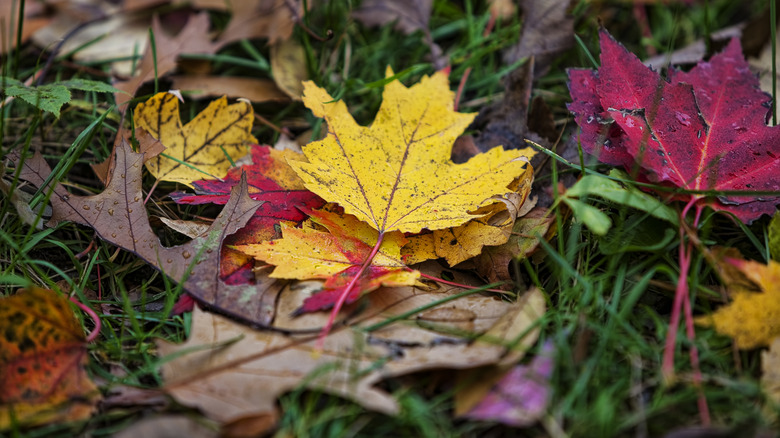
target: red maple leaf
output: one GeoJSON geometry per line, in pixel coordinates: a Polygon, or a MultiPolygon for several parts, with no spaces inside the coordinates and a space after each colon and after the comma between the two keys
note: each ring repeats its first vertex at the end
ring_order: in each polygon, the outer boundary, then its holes
{"type": "Polygon", "coordinates": [[[232,187],[239,183],[242,172],[246,172],[250,196],[256,200],[265,201],[242,229],[225,239],[223,243],[221,266],[221,279],[228,284],[254,284],[253,258],[229,247],[235,245],[253,244],[281,237],[277,226],[281,221],[296,227],[308,216],[298,208],[311,209],[320,207],[325,203],[320,197],[305,189],[302,183],[285,161],[286,154],[266,146],[252,145],[252,164],[231,168],[223,180],[201,180],[193,182],[196,194],[177,192],[169,194],[179,204],[203,204],[210,203],[222,205],[228,201],[232,187]]]}
{"type": "MultiPolygon", "coordinates": [[[[733,39],[722,52],[712,57],[709,62],[701,62],[687,73],[671,69],[667,80],[644,64],[602,29],[600,33],[601,67],[597,70],[574,69],[569,71],[569,86],[573,102],[568,106],[581,130],[580,138],[583,148],[604,163],[638,169],[640,178],[689,190],[748,191],[779,191],[780,185],[777,175],[780,168],[780,127],[766,125],[771,105],[771,97],[760,90],[757,77],[751,73],[741,51],[739,40],[733,39]]],[[[748,224],[763,214],[773,214],[780,198],[773,196],[730,195],[707,198],[700,194],[683,194],[674,198],[709,205],[712,209],[731,212],[748,224]]]]}

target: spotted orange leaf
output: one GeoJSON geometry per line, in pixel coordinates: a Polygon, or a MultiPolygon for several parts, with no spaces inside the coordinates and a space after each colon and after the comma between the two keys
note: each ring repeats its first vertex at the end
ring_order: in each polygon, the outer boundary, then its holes
{"type": "Polygon", "coordinates": [[[74,315],[68,300],[52,291],[33,287],[0,300],[0,431],[13,423],[31,425],[38,425],[58,421],[75,421],[89,417],[94,410],[100,392],[84,370],[88,360],[84,331],[74,315]]]}

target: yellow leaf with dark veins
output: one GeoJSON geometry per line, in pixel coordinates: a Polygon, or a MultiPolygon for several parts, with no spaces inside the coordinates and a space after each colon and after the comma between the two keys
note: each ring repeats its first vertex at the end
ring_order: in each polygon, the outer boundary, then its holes
{"type": "Polygon", "coordinates": [[[257,143],[257,139],[251,135],[254,116],[252,106],[248,102],[242,101],[229,105],[224,97],[214,101],[191,121],[183,126],[179,113],[179,101],[176,95],[163,91],[137,106],[134,113],[135,124],[148,132],[166,148],[161,154],[149,160],[145,164],[150,173],[160,180],[178,182],[192,187],[192,181],[208,178],[219,179],[225,175],[233,163],[247,154],[249,144],[257,143]]]}
{"type": "Polygon", "coordinates": [[[532,169],[527,160],[535,154],[531,149],[506,151],[500,146],[475,156],[466,163],[456,164],[450,160],[453,142],[473,120],[475,114],[462,114],[453,110],[454,97],[445,74],[439,72],[408,88],[396,80],[386,85],[381,106],[374,122],[368,127],[358,125],[349,113],[344,101],[336,101],[324,90],[309,82],[305,83],[304,103],[318,116],[326,120],[328,127],[327,138],[304,145],[303,151],[310,163],[295,162],[291,164],[309,189],[327,201],[334,202],[381,232],[397,230],[416,234],[423,229],[435,230],[458,226],[481,215],[469,213],[496,201],[490,197],[511,192],[507,187],[516,178],[532,178],[532,169]]]}

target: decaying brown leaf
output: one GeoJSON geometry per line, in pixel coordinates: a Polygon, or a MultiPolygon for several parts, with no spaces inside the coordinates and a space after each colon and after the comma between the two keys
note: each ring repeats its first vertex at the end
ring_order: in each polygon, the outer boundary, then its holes
{"type": "MultiPolygon", "coordinates": [[[[69,1],[52,2],[55,12],[52,22],[35,33],[32,38],[36,45],[47,50],[52,50],[62,43],[58,53],[71,53],[74,60],[82,62],[96,62],[128,58],[146,50],[151,11],[138,11],[159,5],[167,0],[146,1],[144,5],[137,2],[107,1],[69,1]]],[[[125,59],[112,62],[112,71],[117,74],[131,75],[134,61],[125,59]]],[[[36,4],[40,2],[31,2],[27,4],[36,4]]]]}
{"type": "MultiPolygon", "coordinates": [[[[167,383],[165,389],[181,402],[198,407],[210,417],[223,423],[241,417],[274,412],[276,396],[301,384],[350,398],[370,409],[389,414],[397,413],[399,408],[394,399],[373,385],[384,378],[438,368],[468,368],[497,362],[509,351],[534,340],[539,332],[530,326],[544,313],[545,300],[540,291],[534,289],[513,305],[487,296],[469,295],[437,306],[438,312],[419,312],[407,319],[390,321],[394,317],[453,296],[464,291],[449,286],[427,291],[412,287],[384,289],[373,295],[368,306],[361,310],[352,326],[334,330],[325,340],[321,355],[314,355],[316,335],[293,335],[280,332],[254,331],[219,316],[195,310],[192,337],[181,346],[159,341],[160,352],[165,356],[185,351],[196,351],[166,362],[162,371],[167,383]],[[463,335],[481,333],[473,342],[463,335]]],[[[292,319],[287,311],[299,307],[309,293],[301,282],[286,289],[281,296],[275,327],[281,330],[311,331],[316,333],[326,321],[327,315],[315,313],[292,319]]],[[[360,305],[356,304],[350,308],[355,312],[360,305]]]]}
{"type": "Polygon", "coordinates": [[[520,3],[523,13],[523,26],[518,44],[504,54],[504,62],[509,65],[523,58],[533,57],[535,61],[534,73],[538,77],[549,69],[550,64],[559,54],[572,46],[574,42],[574,19],[568,12],[570,0],[527,0],[520,3]]]}
{"type": "MultiPolygon", "coordinates": [[[[21,41],[25,42],[37,31],[49,25],[52,18],[45,14],[45,5],[39,2],[30,2],[25,4],[24,16],[25,14],[22,30],[21,41]]],[[[4,35],[17,35],[17,20],[19,9],[19,0],[0,0],[0,26],[2,26],[4,35]]],[[[0,47],[0,54],[4,54],[14,49],[16,45],[17,39],[13,38],[3,39],[3,43],[0,47]]]]}
{"type": "MultiPolygon", "coordinates": [[[[273,317],[276,289],[257,286],[232,286],[224,284],[219,278],[219,248],[223,239],[243,227],[261,204],[249,197],[245,179],[233,189],[230,199],[204,236],[197,237],[187,244],[174,247],[163,247],[151,227],[143,201],[142,180],[143,154],[133,152],[127,142],[122,142],[114,153],[115,170],[104,191],[94,196],[79,196],[68,193],[62,184],[55,186],[50,200],[53,211],[50,225],[66,220],[92,227],[101,239],[133,253],[177,282],[184,282],[184,289],[201,302],[252,324],[268,325],[273,317]]],[[[8,156],[15,163],[22,166],[20,178],[40,187],[52,171],[41,155],[37,154],[22,163],[17,151],[8,156]]]]}
{"type": "Polygon", "coordinates": [[[511,284],[511,277],[509,268],[512,260],[520,260],[529,256],[537,249],[540,243],[537,236],[547,239],[550,235],[554,217],[549,212],[546,208],[536,207],[524,216],[517,219],[512,229],[512,235],[506,243],[498,246],[485,248],[480,255],[474,259],[477,271],[482,276],[489,282],[504,282],[511,284]]]}
{"type": "Polygon", "coordinates": [[[210,428],[201,420],[198,420],[182,415],[162,415],[149,418],[146,418],[134,423],[129,427],[114,435],[114,438],[169,438],[186,436],[188,438],[216,438],[220,436],[217,431],[210,428]]]}
{"type": "Polygon", "coordinates": [[[357,20],[368,26],[381,26],[395,22],[396,29],[406,34],[411,34],[419,30],[423,33],[425,43],[430,47],[433,65],[436,70],[440,70],[447,65],[447,60],[441,49],[434,41],[428,26],[434,0],[367,0],[361,3],[361,7],[352,14],[357,20]]]}
{"type": "Polygon", "coordinates": [[[303,11],[300,0],[245,0],[239,1],[217,0],[194,0],[194,5],[208,8],[231,10],[232,17],[226,28],[217,39],[218,43],[223,46],[229,43],[244,39],[261,38],[267,38],[269,44],[274,44],[291,36],[295,25],[303,11]]]}
{"type": "Polygon", "coordinates": [[[763,390],[769,399],[776,404],[780,406],[780,336],[772,340],[768,350],[761,353],[761,367],[762,369],[761,384],[763,390]]]}
{"type": "Polygon", "coordinates": [[[255,102],[280,101],[286,101],[290,98],[278,88],[272,80],[243,77],[217,76],[194,75],[192,76],[174,76],[170,78],[173,82],[172,89],[188,92],[188,97],[197,98],[226,96],[230,98],[243,98],[255,102]]]}
{"type": "MultiPolygon", "coordinates": [[[[165,148],[161,142],[153,137],[150,133],[142,129],[137,128],[134,134],[135,138],[138,143],[138,147],[137,152],[142,153],[144,157],[143,160],[144,163],[163,152],[165,148]]],[[[115,154],[113,154],[100,163],[90,165],[93,171],[103,184],[106,185],[112,174],[114,169],[114,158],[115,154]]],[[[119,141],[130,142],[131,136],[130,131],[126,130],[117,138],[117,145],[119,141]]]]}
{"type": "Polygon", "coordinates": [[[178,56],[183,53],[214,54],[221,46],[217,43],[212,43],[208,33],[210,23],[208,14],[204,12],[190,17],[184,28],[175,36],[169,36],[156,16],[152,21],[152,31],[155,36],[155,51],[151,47],[147,48],[136,70],[136,75],[125,81],[120,81],[113,84],[120,92],[114,95],[120,111],[124,111],[128,103],[134,96],[139,87],[145,82],[153,79],[155,75],[162,76],[174,70],[178,56]]]}

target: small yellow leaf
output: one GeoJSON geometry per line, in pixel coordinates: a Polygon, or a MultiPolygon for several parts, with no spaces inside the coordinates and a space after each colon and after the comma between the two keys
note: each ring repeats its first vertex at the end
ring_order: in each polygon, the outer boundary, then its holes
{"type": "Polygon", "coordinates": [[[145,163],[148,170],[158,179],[186,184],[191,187],[192,181],[208,178],[220,178],[225,175],[234,162],[248,153],[248,144],[258,142],[251,134],[254,116],[252,106],[247,102],[242,101],[229,105],[224,97],[214,101],[191,121],[183,126],[179,113],[179,100],[174,94],[163,92],[138,105],[133,116],[136,126],[141,127],[161,142],[166,149],[163,153],[145,163]]]}
{"type": "Polygon", "coordinates": [[[780,263],[771,260],[767,266],[753,261],[732,260],[728,261],[737,267],[752,281],[759,286],[762,292],[752,292],[741,290],[732,291],[733,301],[729,304],[720,308],[710,316],[696,318],[699,325],[713,326],[718,333],[732,337],[736,346],[741,349],[750,349],[770,345],[774,338],[780,336],[780,263]]]}
{"type": "Polygon", "coordinates": [[[275,83],[285,94],[296,100],[300,101],[303,94],[303,83],[308,77],[307,73],[306,56],[304,48],[294,39],[286,39],[278,42],[271,46],[270,57],[271,69],[275,83]]]}
{"type": "Polygon", "coordinates": [[[434,230],[458,226],[480,215],[469,214],[481,206],[495,202],[491,197],[509,192],[507,186],[517,178],[531,178],[532,171],[527,161],[534,153],[531,149],[506,151],[499,146],[476,156],[464,164],[454,164],[450,158],[453,142],[474,119],[474,114],[461,114],[453,110],[453,96],[445,73],[438,73],[407,89],[397,80],[387,84],[379,112],[370,127],[359,126],[353,119],[342,101],[335,102],[327,92],[310,82],[305,83],[304,103],[317,115],[327,121],[329,131],[325,140],[309,143],[303,149],[310,163],[291,163],[309,189],[328,201],[337,203],[350,213],[382,232],[395,230],[418,234],[423,228],[434,230]]]}

